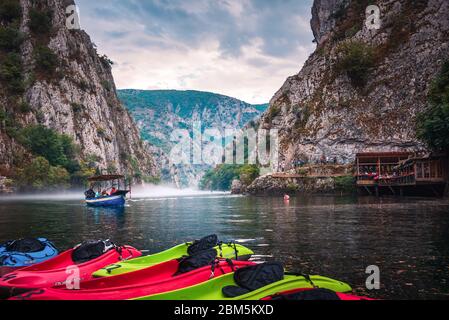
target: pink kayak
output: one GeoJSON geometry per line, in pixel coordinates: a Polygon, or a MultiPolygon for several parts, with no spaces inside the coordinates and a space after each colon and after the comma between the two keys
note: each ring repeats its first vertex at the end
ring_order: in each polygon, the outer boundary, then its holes
{"type": "Polygon", "coordinates": [[[180,262],[177,260],[173,260],[134,272],[108,277],[95,279],[90,281],[83,282],[79,290],[69,290],[64,287],[35,290],[12,298],[10,300],[128,300],[176,290],[196,285],[207,281],[215,277],[230,273],[242,268],[256,264],[252,262],[222,260],[218,260],[211,264],[183,273],[179,273],[180,262]]]}
{"type": "Polygon", "coordinates": [[[87,281],[92,279],[92,273],[108,265],[124,260],[140,257],[142,253],[131,246],[115,247],[92,259],[84,262],[74,261],[74,254],[77,249],[71,249],[47,261],[9,273],[0,278],[0,299],[6,299],[15,295],[27,292],[36,289],[47,288],[57,286],[63,286],[67,284],[67,281],[80,282],[87,281]]]}
{"type": "Polygon", "coordinates": [[[8,267],[0,267],[0,277],[3,277],[5,275],[21,269],[22,268],[8,267]]]}

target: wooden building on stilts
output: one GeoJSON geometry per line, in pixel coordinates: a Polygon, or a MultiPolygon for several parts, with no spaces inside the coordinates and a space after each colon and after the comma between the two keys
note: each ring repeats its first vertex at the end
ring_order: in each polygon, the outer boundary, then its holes
{"type": "Polygon", "coordinates": [[[448,157],[443,154],[436,154],[418,155],[408,152],[384,152],[372,153],[360,153],[356,155],[356,169],[357,187],[361,193],[379,196],[381,194],[426,196],[430,195],[435,196],[442,196],[446,191],[449,179],[449,164],[448,157]]]}

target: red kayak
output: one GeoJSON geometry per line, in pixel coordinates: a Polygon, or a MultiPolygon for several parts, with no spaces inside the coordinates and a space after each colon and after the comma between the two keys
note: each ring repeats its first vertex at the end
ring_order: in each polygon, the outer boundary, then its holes
{"type": "Polygon", "coordinates": [[[264,301],[284,300],[285,301],[317,301],[330,300],[339,301],[337,300],[346,301],[370,301],[375,300],[369,298],[352,295],[341,293],[336,293],[327,289],[317,289],[304,288],[300,289],[297,289],[284,292],[262,299],[264,301]]]}
{"type": "Polygon", "coordinates": [[[173,260],[158,265],[130,273],[103,278],[96,279],[81,283],[81,290],[69,290],[64,287],[36,290],[11,298],[11,300],[127,300],[176,290],[195,285],[209,280],[213,277],[216,277],[233,272],[238,269],[254,265],[256,263],[245,261],[218,260],[213,263],[188,272],[179,274],[180,264],[179,260],[173,260]]]}
{"type": "MultiPolygon", "coordinates": [[[[36,289],[47,288],[57,286],[65,286],[68,280],[72,283],[87,281],[92,279],[92,273],[104,267],[117,262],[142,256],[141,252],[130,246],[117,247],[115,246],[103,246],[104,252],[83,251],[81,256],[78,247],[67,251],[51,259],[39,264],[24,268],[6,275],[0,278],[0,299],[4,299],[36,289]]],[[[92,246],[86,249],[92,249],[92,246]]]]}

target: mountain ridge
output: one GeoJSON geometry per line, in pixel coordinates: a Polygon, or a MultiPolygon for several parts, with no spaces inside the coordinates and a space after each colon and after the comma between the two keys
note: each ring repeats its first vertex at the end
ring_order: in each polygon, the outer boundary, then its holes
{"type": "MultiPolygon", "coordinates": [[[[250,121],[257,121],[258,117],[266,110],[269,104],[252,105],[232,97],[205,91],[189,90],[150,90],[126,89],[117,91],[123,104],[127,107],[141,131],[142,138],[154,146],[153,152],[159,155],[159,165],[163,168],[165,180],[169,179],[172,168],[169,157],[170,152],[174,145],[170,138],[173,131],[178,129],[191,131],[195,122],[201,121],[203,129],[217,129],[224,135],[226,129],[243,129],[250,121]]],[[[212,167],[205,165],[183,165],[178,167],[180,184],[184,186],[197,187],[204,173],[212,167]]]]}
{"type": "MultiPolygon", "coordinates": [[[[160,117],[165,118],[168,125],[167,130],[191,128],[193,121],[203,121],[204,127],[210,128],[212,127],[217,128],[221,131],[226,128],[242,128],[249,122],[256,119],[268,108],[268,104],[260,104],[252,105],[236,98],[221,94],[211,92],[194,90],[152,90],[130,89],[118,89],[119,98],[131,113],[143,132],[148,133],[145,129],[146,126],[161,125],[160,121],[155,124],[154,118],[162,119],[160,117]],[[157,114],[146,113],[148,110],[161,113],[157,114]],[[175,124],[178,120],[178,126],[175,124]]],[[[156,143],[155,145],[159,147],[165,147],[156,143]]],[[[154,133],[161,133],[159,129],[154,133]]]]}

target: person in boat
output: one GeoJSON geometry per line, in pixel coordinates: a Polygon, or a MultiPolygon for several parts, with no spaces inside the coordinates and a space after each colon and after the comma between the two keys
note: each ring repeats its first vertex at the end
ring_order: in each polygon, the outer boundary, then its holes
{"type": "Polygon", "coordinates": [[[85,194],[86,198],[91,199],[91,198],[95,198],[96,194],[94,190],[93,191],[92,186],[90,189],[85,192],[85,194]]]}
{"type": "Polygon", "coordinates": [[[112,188],[109,195],[112,196],[116,193],[117,193],[118,190],[114,187],[112,187],[112,188]]]}

